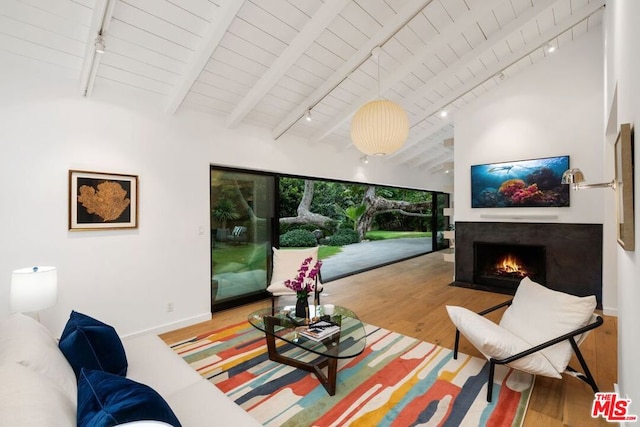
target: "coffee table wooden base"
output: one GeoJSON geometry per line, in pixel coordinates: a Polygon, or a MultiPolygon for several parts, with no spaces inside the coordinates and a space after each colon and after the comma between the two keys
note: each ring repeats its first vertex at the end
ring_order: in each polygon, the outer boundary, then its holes
{"type": "Polygon", "coordinates": [[[278,353],[275,341],[275,335],[273,332],[273,324],[265,319],[265,325],[267,328],[267,333],[265,333],[269,358],[270,360],[314,373],[324,387],[331,396],[335,395],[336,388],[337,368],[337,358],[322,357],[318,363],[306,363],[283,355],[278,353]],[[322,369],[327,366],[327,374],[325,375],[322,369]]]}

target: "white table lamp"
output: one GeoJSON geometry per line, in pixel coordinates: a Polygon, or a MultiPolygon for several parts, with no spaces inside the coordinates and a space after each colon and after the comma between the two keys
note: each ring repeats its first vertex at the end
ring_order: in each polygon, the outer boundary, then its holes
{"type": "Polygon", "coordinates": [[[10,296],[10,312],[36,312],[55,305],[57,301],[57,271],[55,267],[47,266],[38,266],[19,269],[12,272],[12,276],[10,296]]]}

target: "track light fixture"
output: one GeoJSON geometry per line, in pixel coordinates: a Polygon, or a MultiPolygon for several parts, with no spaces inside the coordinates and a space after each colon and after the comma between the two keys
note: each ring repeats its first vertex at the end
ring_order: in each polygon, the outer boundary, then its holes
{"type": "Polygon", "coordinates": [[[104,39],[104,37],[100,34],[96,37],[95,42],[95,49],[96,53],[102,54],[105,53],[105,49],[106,47],[104,39]]]}
{"type": "Polygon", "coordinates": [[[439,117],[442,118],[446,118],[448,114],[448,111],[444,109],[439,112],[439,117]]]}
{"type": "Polygon", "coordinates": [[[362,163],[367,164],[369,163],[369,160],[368,155],[365,155],[361,157],[360,160],[362,163]]]}
{"type": "Polygon", "coordinates": [[[311,115],[311,111],[309,108],[306,112],[305,116],[305,120],[308,122],[310,122],[312,120],[311,115]]]}
{"type": "Polygon", "coordinates": [[[557,47],[550,42],[548,42],[545,46],[544,48],[547,53],[551,53],[555,52],[556,48],[557,47]]]}

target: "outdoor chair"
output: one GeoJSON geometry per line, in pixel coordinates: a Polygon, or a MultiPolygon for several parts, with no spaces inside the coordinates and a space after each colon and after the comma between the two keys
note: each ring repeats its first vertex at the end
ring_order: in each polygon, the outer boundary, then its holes
{"type": "MultiPolygon", "coordinates": [[[[273,248],[272,265],[272,269],[271,278],[267,290],[271,295],[272,314],[275,312],[276,298],[284,296],[296,296],[296,292],[285,286],[284,282],[295,278],[304,260],[310,257],[312,258],[311,266],[315,265],[318,258],[318,247],[300,249],[283,249],[273,248]]],[[[323,289],[321,282],[321,275],[319,272],[318,277],[318,286],[313,296],[315,301],[319,301],[320,293],[323,289]]]]}
{"type": "Polygon", "coordinates": [[[598,392],[598,387],[579,348],[589,332],[603,324],[602,317],[594,313],[596,302],[595,296],[579,297],[552,290],[534,282],[527,277],[520,283],[513,299],[477,313],[458,306],[446,306],[449,316],[456,327],[454,350],[454,359],[457,359],[460,335],[461,332],[490,362],[487,395],[487,401],[492,402],[493,381],[495,365],[505,365],[535,375],[540,375],[555,378],[562,378],[561,374],[565,372],[582,380],[591,386],[594,393],[598,392]],[[483,316],[503,307],[507,307],[498,325],[483,316]],[[573,349],[584,373],[579,372],[568,366],[573,349]]]}
{"type": "Polygon", "coordinates": [[[227,241],[229,242],[242,243],[246,243],[247,241],[247,227],[243,226],[235,226],[231,233],[227,236],[227,241]]]}

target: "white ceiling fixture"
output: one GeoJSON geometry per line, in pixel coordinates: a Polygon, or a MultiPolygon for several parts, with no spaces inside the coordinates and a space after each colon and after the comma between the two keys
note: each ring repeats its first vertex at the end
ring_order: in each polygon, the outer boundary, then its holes
{"type": "Polygon", "coordinates": [[[95,6],[89,31],[89,39],[86,44],[85,53],[81,73],[80,84],[80,88],[82,96],[87,97],[91,95],[94,85],[97,72],[102,56],[105,52],[106,47],[105,38],[106,32],[112,17],[115,4],[117,0],[97,0],[95,6]]]}
{"type": "Polygon", "coordinates": [[[377,78],[378,86],[378,99],[367,103],[360,108],[354,116],[351,125],[351,139],[356,148],[366,155],[374,155],[378,156],[390,154],[400,149],[406,141],[409,130],[409,121],[406,113],[402,107],[391,101],[380,98],[379,88],[380,82],[380,54],[381,50],[378,46],[371,54],[377,61],[378,74],[377,78]]]}

